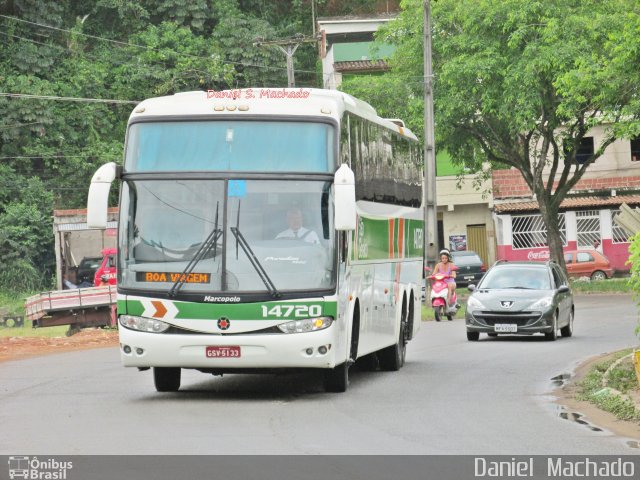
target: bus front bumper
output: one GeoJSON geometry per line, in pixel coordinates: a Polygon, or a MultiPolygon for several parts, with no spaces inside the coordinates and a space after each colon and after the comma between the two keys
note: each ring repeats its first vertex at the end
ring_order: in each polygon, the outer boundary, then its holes
{"type": "Polygon", "coordinates": [[[288,334],[220,335],[196,334],[161,334],[142,332],[120,327],[119,331],[121,359],[124,367],[178,367],[183,368],[232,370],[239,369],[332,368],[345,360],[338,353],[335,324],[325,329],[314,332],[288,334]],[[220,350],[215,347],[239,347],[239,357],[226,358],[218,356],[214,358],[207,353],[213,350],[220,350]]]}

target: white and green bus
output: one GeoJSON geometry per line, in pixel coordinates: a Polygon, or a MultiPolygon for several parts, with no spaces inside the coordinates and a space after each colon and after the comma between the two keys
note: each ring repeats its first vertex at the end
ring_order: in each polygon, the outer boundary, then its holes
{"type": "Polygon", "coordinates": [[[271,372],[303,369],[323,371],[327,391],[346,391],[349,367],[359,358],[374,354],[382,370],[398,370],[404,364],[406,345],[419,329],[423,256],[422,161],[416,137],[399,123],[380,118],[371,106],[341,92],[311,89],[247,89],[230,91],[182,93],[143,101],[132,112],[128,125],[123,166],[104,164],[94,175],[88,196],[88,226],[105,228],[110,183],[120,180],[117,303],[121,356],[124,367],[152,368],[157,391],[176,391],[180,388],[181,369],[195,369],[209,374],[271,372]]]}

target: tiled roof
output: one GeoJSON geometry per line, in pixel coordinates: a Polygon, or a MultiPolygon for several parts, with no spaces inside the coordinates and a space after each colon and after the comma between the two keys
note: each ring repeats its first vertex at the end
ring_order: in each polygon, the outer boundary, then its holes
{"type": "Polygon", "coordinates": [[[388,70],[389,68],[386,62],[382,60],[360,60],[356,61],[343,61],[334,63],[334,67],[335,71],[339,72],[350,71],[367,71],[388,70]]]}
{"type": "MultiPolygon", "coordinates": [[[[602,206],[618,206],[624,203],[632,205],[640,205],[640,195],[620,195],[613,197],[576,197],[566,198],[561,204],[560,209],[569,209],[602,206]]],[[[496,213],[514,212],[535,211],[539,211],[539,206],[537,201],[525,201],[527,202],[494,203],[494,209],[496,213]]]]}

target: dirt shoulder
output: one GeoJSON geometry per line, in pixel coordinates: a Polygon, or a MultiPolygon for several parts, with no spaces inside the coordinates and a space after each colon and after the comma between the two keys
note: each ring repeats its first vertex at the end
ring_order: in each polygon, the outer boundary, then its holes
{"type": "Polygon", "coordinates": [[[109,347],[114,347],[118,345],[118,334],[116,330],[91,329],[85,329],[70,337],[0,337],[0,362],[23,359],[43,355],[96,348],[109,347]]]}
{"type": "Polygon", "coordinates": [[[579,365],[571,379],[564,385],[553,391],[557,403],[565,407],[568,412],[574,412],[582,414],[590,424],[609,431],[617,435],[631,439],[640,440],[640,425],[634,422],[619,420],[611,413],[601,410],[594,405],[585,401],[581,401],[576,398],[579,390],[577,383],[584,378],[594,365],[605,361],[615,354],[606,354],[598,355],[579,365]]]}

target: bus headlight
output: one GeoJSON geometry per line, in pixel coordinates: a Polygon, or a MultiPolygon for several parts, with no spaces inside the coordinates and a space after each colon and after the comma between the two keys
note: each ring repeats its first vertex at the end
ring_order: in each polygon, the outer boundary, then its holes
{"type": "Polygon", "coordinates": [[[161,333],[167,330],[170,326],[170,325],[159,320],[147,318],[128,315],[121,315],[119,318],[119,322],[123,327],[135,330],[153,333],[161,333]]]}
{"type": "Polygon", "coordinates": [[[316,317],[314,318],[310,318],[288,322],[278,325],[278,328],[285,333],[301,333],[321,330],[329,327],[333,322],[333,317],[316,317]]]}

